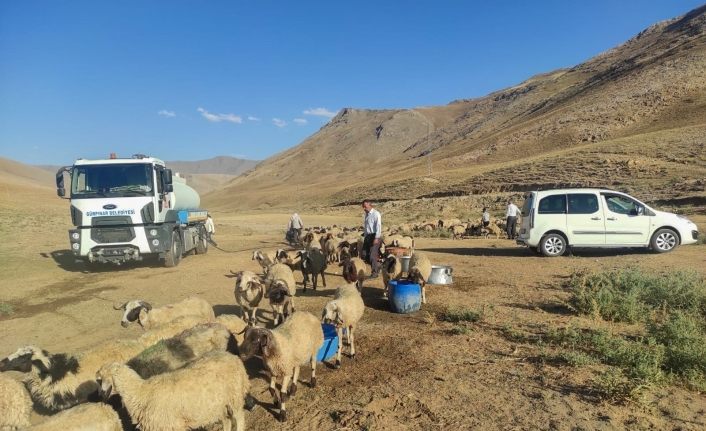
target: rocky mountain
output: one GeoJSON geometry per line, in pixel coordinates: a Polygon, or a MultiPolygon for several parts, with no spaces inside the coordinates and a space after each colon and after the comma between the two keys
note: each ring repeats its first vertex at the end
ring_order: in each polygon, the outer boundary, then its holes
{"type": "Polygon", "coordinates": [[[649,201],[706,203],[703,179],[706,175],[706,45],[706,5],[683,16],[651,26],[623,44],[575,66],[535,76],[515,86],[475,99],[456,100],[444,106],[393,110],[342,109],[326,126],[297,146],[268,159],[204,200],[209,204],[226,209],[344,205],[368,197],[381,201],[460,196],[500,195],[544,187],[568,185],[585,186],[602,185],[632,192],[649,201]]]}

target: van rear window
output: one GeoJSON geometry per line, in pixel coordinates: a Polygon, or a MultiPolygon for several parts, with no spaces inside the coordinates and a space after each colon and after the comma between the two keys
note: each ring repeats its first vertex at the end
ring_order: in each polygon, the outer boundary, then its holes
{"type": "Polygon", "coordinates": [[[521,211],[523,217],[527,217],[530,216],[534,199],[534,193],[531,193],[527,194],[521,211]]]}
{"type": "Polygon", "coordinates": [[[566,195],[562,194],[553,195],[542,198],[539,202],[538,211],[539,214],[566,214],[566,195]]]}

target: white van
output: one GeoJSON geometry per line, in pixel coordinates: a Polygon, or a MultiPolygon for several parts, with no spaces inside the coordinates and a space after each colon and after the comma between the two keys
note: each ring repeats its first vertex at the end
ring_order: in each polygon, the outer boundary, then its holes
{"type": "Polygon", "coordinates": [[[615,191],[603,189],[558,189],[532,192],[528,193],[522,209],[522,221],[517,242],[550,257],[563,255],[569,247],[590,248],[646,247],[660,253],[671,251],[679,245],[697,243],[698,229],[693,222],[680,215],[655,210],[629,195],[615,191]]]}

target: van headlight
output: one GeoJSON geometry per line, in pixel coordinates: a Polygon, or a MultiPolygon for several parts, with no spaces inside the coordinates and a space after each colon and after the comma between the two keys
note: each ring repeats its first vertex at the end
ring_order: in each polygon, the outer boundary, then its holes
{"type": "Polygon", "coordinates": [[[153,239],[152,241],[152,245],[155,246],[159,246],[159,242],[160,243],[158,239],[153,239]]]}
{"type": "Polygon", "coordinates": [[[80,234],[78,232],[75,232],[71,233],[71,239],[75,241],[78,241],[80,238],[80,234]]]}
{"type": "Polygon", "coordinates": [[[149,232],[150,236],[157,236],[158,234],[158,233],[157,229],[150,229],[149,232]]]}
{"type": "Polygon", "coordinates": [[[78,243],[73,243],[72,245],[72,249],[76,251],[78,251],[80,246],[78,243]]]}

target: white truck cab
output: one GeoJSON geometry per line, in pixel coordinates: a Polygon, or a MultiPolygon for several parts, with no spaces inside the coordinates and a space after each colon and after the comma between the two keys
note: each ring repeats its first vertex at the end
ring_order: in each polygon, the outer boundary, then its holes
{"type": "Polygon", "coordinates": [[[621,192],[605,189],[580,188],[534,191],[527,194],[522,210],[522,221],[517,242],[534,249],[546,256],[562,256],[569,247],[584,248],[604,248],[645,247],[659,253],[671,251],[679,245],[697,243],[698,228],[692,221],[680,215],[656,210],[633,197],[621,192]]]}
{"type": "Polygon", "coordinates": [[[77,258],[92,262],[121,264],[130,261],[138,261],[149,255],[160,258],[166,266],[176,266],[183,255],[193,250],[198,254],[207,253],[208,245],[205,223],[209,213],[199,208],[200,200],[198,193],[186,185],[186,181],[167,168],[163,160],[138,154],[128,158],[118,158],[114,154],[108,159],[91,160],[79,159],[71,166],[62,167],[56,174],[57,196],[70,200],[70,213],[74,228],[68,232],[72,252],[77,258]],[[65,176],[69,177],[69,185],[65,187],[65,176]]]}

